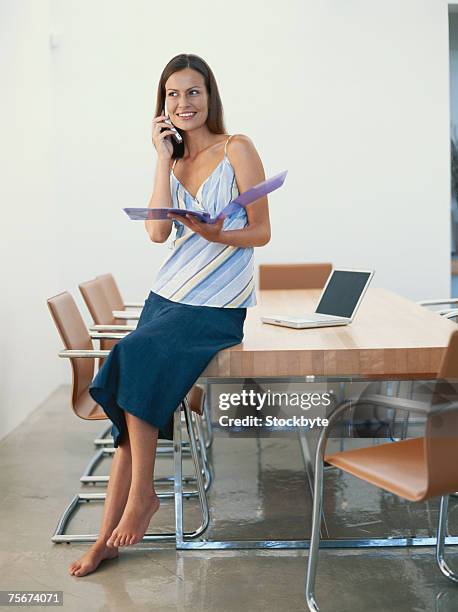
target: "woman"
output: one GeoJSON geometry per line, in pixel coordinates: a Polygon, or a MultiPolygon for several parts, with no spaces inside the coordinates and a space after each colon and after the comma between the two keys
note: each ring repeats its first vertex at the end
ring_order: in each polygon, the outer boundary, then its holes
{"type": "MultiPolygon", "coordinates": [[[[270,239],[270,226],[267,201],[265,197],[214,224],[205,224],[191,218],[169,213],[170,220],[145,221],[145,225],[152,242],[166,242],[174,223],[176,230],[173,250],[160,269],[152,289],[146,301],[137,327],[114,347],[91,385],[90,392],[112,421],[115,452],[110,474],[102,524],[98,539],[86,554],[70,565],[69,574],[83,576],[95,570],[102,560],[118,556],[118,547],[138,543],[143,537],[159,503],[152,480],[158,435],[171,439],[173,413],[200,374],[218,351],[242,342],[246,308],[256,304],[253,273],[253,247],[265,245],[270,239]]],[[[265,179],[262,163],[251,141],[244,135],[229,136],[225,133],[222,105],[213,73],[205,61],[194,55],[181,54],[173,58],[164,69],[158,86],[156,115],[153,121],[152,138],[157,154],[155,185],[148,207],[165,207],[207,211],[214,217],[233,197],[265,179]],[[177,131],[182,137],[181,146],[171,142],[177,131]],[[170,120],[162,113],[166,102],[170,120]]]]}

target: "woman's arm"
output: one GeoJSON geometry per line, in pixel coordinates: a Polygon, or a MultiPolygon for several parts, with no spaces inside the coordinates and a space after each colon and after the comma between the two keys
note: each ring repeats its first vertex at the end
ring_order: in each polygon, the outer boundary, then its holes
{"type": "MultiPolygon", "coordinates": [[[[170,188],[170,160],[159,158],[157,162],[155,179],[153,192],[149,201],[148,208],[168,207],[172,208],[172,202],[170,188]]],[[[165,242],[169,237],[172,227],[172,221],[162,220],[147,220],[145,223],[145,228],[153,242],[165,242]]]]}
{"type": "MultiPolygon", "coordinates": [[[[232,230],[222,230],[223,220],[214,224],[208,224],[197,221],[188,217],[184,219],[180,217],[181,222],[210,241],[237,247],[254,247],[263,246],[269,242],[271,235],[267,195],[246,206],[248,225],[242,229],[232,230]]],[[[229,160],[234,169],[239,192],[242,193],[265,179],[265,174],[261,160],[251,140],[243,135],[234,135],[229,142],[227,149],[229,160]]]]}
{"type": "MultiPolygon", "coordinates": [[[[149,201],[148,208],[173,207],[171,195],[170,184],[171,157],[173,150],[173,146],[167,137],[174,133],[168,124],[164,122],[165,116],[161,115],[153,119],[152,140],[158,154],[154,186],[153,192],[149,201]],[[160,131],[164,127],[169,128],[162,132],[160,131]]],[[[172,221],[162,220],[146,220],[145,228],[153,242],[165,242],[170,234],[172,226],[172,221]]]]}
{"type": "MultiPolygon", "coordinates": [[[[263,246],[270,241],[271,233],[267,195],[245,207],[249,225],[242,229],[222,231],[218,242],[234,246],[247,247],[263,246]]],[[[261,160],[253,143],[246,135],[234,135],[229,142],[227,149],[229,160],[234,168],[238,190],[242,193],[265,179],[265,174],[261,160]]]]}

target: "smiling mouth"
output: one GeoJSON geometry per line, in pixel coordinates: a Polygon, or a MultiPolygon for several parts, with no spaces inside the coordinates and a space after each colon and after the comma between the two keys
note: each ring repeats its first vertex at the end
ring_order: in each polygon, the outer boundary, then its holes
{"type": "Polygon", "coordinates": [[[196,112],[188,112],[184,113],[177,113],[177,116],[181,118],[182,119],[190,119],[195,116],[196,112]]]}

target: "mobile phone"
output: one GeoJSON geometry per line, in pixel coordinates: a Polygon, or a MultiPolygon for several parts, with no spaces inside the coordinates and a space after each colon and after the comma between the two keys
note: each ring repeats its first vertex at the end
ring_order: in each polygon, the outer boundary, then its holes
{"type": "MultiPolygon", "coordinates": [[[[174,130],[173,138],[174,138],[177,143],[182,143],[183,140],[182,137],[173,125],[170,119],[165,119],[164,121],[170,125],[172,130],[174,130]]],[[[163,114],[167,116],[168,116],[166,105],[166,101],[164,101],[164,107],[163,114]]]]}

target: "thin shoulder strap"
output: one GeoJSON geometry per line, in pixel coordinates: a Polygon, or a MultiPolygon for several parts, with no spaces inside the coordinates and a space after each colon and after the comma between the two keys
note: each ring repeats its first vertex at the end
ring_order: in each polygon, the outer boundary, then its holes
{"type": "Polygon", "coordinates": [[[178,160],[178,158],[175,158],[172,166],[171,171],[173,171],[178,160]]]}
{"type": "Polygon", "coordinates": [[[230,135],[226,141],[224,149],[224,155],[227,156],[227,145],[229,141],[232,137],[234,135],[230,135]]]}

